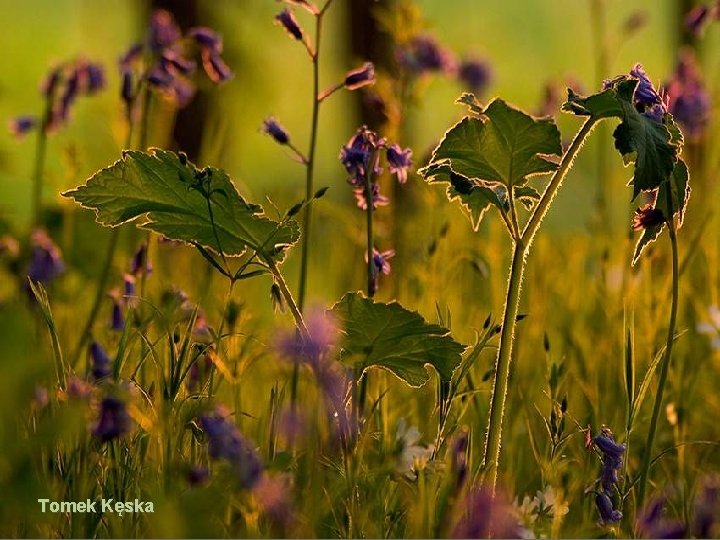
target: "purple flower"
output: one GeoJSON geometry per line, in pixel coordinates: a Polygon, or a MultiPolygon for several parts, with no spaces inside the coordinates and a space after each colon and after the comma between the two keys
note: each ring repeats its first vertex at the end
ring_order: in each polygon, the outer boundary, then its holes
{"type": "Polygon", "coordinates": [[[123,299],[125,304],[130,307],[136,307],[137,303],[136,292],[136,279],[133,275],[129,274],[123,274],[123,299]]]}
{"type": "Polygon", "coordinates": [[[405,183],[407,180],[407,174],[408,168],[412,166],[411,155],[412,157],[412,150],[408,148],[404,150],[397,144],[389,145],[386,150],[386,155],[390,172],[391,174],[395,174],[399,183],[405,183]]]}
{"type": "Polygon", "coordinates": [[[88,382],[76,376],[69,376],[67,384],[67,395],[73,399],[86,399],[90,397],[92,393],[92,387],[88,382]]]}
{"type": "Polygon", "coordinates": [[[65,267],[60,250],[47,234],[44,230],[36,230],[32,235],[31,241],[32,245],[32,253],[29,265],[27,271],[27,275],[32,281],[37,282],[45,283],[54,279],[64,271],[65,267]]]}
{"type": "Polygon", "coordinates": [[[196,65],[194,61],[184,58],[180,52],[174,48],[170,47],[164,49],[160,58],[160,63],[167,72],[172,74],[174,72],[184,75],[190,75],[195,71],[196,65]]]}
{"type": "Polygon", "coordinates": [[[102,400],[98,423],[92,429],[92,434],[103,442],[106,442],[127,434],[131,430],[132,422],[130,417],[127,411],[125,403],[119,399],[114,397],[107,397],[102,400]]]}
{"type": "Polygon", "coordinates": [[[275,17],[276,23],[282,26],[287,31],[290,36],[299,41],[303,41],[304,36],[303,32],[296,19],[292,10],[286,8],[275,17]]]}
{"type": "Polygon", "coordinates": [[[174,17],[169,11],[162,9],[156,9],[151,16],[148,42],[152,50],[157,52],[179,40],[181,36],[180,30],[175,21],[174,17]]]}
{"type": "Polygon", "coordinates": [[[643,536],[648,538],[659,539],[686,538],[685,528],[680,521],[667,519],[664,515],[665,503],[665,497],[659,497],[649,502],[640,512],[636,526],[637,531],[643,536]]]}
{"type": "Polygon", "coordinates": [[[132,70],[135,64],[142,58],[143,50],[143,45],[140,43],[135,43],[129,47],[127,51],[121,56],[118,62],[121,71],[132,70]]]}
{"type": "Polygon", "coordinates": [[[512,512],[512,508],[503,501],[499,495],[494,496],[491,491],[484,489],[472,489],[462,501],[462,514],[452,533],[452,538],[520,538],[520,527],[512,512]]]}
{"type": "Polygon", "coordinates": [[[637,231],[654,227],[664,223],[665,219],[662,210],[655,208],[653,204],[647,204],[640,208],[636,209],[632,224],[632,230],[637,231]]]}
{"type": "Polygon", "coordinates": [[[611,492],[613,487],[618,482],[617,471],[622,467],[622,457],[626,449],[626,445],[616,443],[613,438],[612,434],[608,429],[604,429],[592,440],[602,454],[602,460],[601,485],[606,492],[611,492]]]}
{"type": "Polygon", "coordinates": [[[697,139],[702,135],[709,119],[711,104],[710,97],[705,87],[692,49],[683,49],[673,77],[666,85],[668,100],[668,109],[674,117],[681,125],[684,131],[690,138],[697,139]]]}
{"type": "Polygon", "coordinates": [[[153,268],[147,254],[147,244],[143,242],[137,249],[130,262],[130,273],[136,277],[143,274],[147,275],[151,273],[153,268]]]}
{"type": "Polygon", "coordinates": [[[344,82],[345,88],[349,90],[355,90],[365,86],[375,84],[375,71],[373,63],[367,61],[363,66],[347,73],[344,82]]]}
{"type": "Polygon", "coordinates": [[[277,346],[281,354],[298,362],[309,362],[313,364],[319,363],[327,351],[337,344],[339,325],[324,309],[312,308],[305,314],[305,321],[309,334],[309,338],[303,340],[295,332],[281,337],[277,346]]]}
{"type": "MultiPolygon", "coordinates": [[[[340,159],[346,170],[350,175],[348,182],[352,185],[357,187],[365,185],[365,175],[370,172],[370,163],[376,150],[385,147],[385,139],[380,139],[376,133],[363,126],[357,130],[347,145],[342,147],[340,155],[340,159]]],[[[372,173],[377,174],[381,172],[378,166],[378,156],[375,156],[375,163],[372,173]]]]}
{"type": "Polygon", "coordinates": [[[111,314],[110,328],[113,330],[122,331],[125,327],[125,320],[124,315],[122,309],[120,293],[116,290],[111,292],[109,296],[111,297],[113,304],[111,314]]]}
{"type": "Polygon", "coordinates": [[[111,375],[112,372],[111,367],[111,359],[101,345],[97,342],[93,341],[90,346],[90,354],[92,362],[91,367],[91,373],[94,380],[98,381],[111,375]]]}
{"type": "Polygon", "coordinates": [[[23,137],[32,130],[36,128],[38,124],[38,120],[36,117],[28,115],[24,115],[11,119],[9,122],[9,132],[15,137],[19,139],[23,137]]]}
{"type": "Polygon", "coordinates": [[[94,95],[105,87],[105,77],[103,68],[99,64],[85,61],[78,61],[75,67],[75,71],[78,82],[78,91],[84,95],[94,95]]]}
{"type": "Polygon", "coordinates": [[[194,27],[189,29],[187,35],[196,42],[200,48],[209,52],[218,54],[222,53],[223,47],[223,42],[222,38],[218,33],[207,27],[194,27]]]}
{"type": "Polygon", "coordinates": [[[267,134],[271,136],[278,144],[285,145],[289,143],[290,139],[288,132],[272,117],[271,117],[263,121],[262,131],[267,134]]]}
{"type": "Polygon", "coordinates": [[[401,66],[411,73],[420,75],[431,72],[441,72],[446,73],[454,71],[455,67],[455,60],[449,52],[440,46],[433,36],[425,35],[421,35],[416,37],[409,43],[399,48],[396,53],[397,59],[401,66]]]}
{"type": "Polygon", "coordinates": [[[619,522],[622,518],[622,512],[614,509],[610,496],[604,492],[596,493],[596,498],[595,500],[597,509],[600,516],[600,524],[603,525],[619,522]]]}
{"type": "Polygon", "coordinates": [[[240,433],[235,424],[224,409],[218,407],[214,412],[200,417],[199,422],[209,441],[208,452],[210,457],[215,460],[224,459],[232,466],[243,488],[252,488],[257,484],[261,477],[263,470],[263,465],[257,452],[240,433]]]}
{"type": "Polygon", "coordinates": [[[685,18],[685,27],[696,37],[701,36],[709,21],[710,9],[705,4],[699,4],[688,12],[685,18]]]}
{"type": "Polygon", "coordinates": [[[229,67],[217,53],[205,51],[202,54],[202,62],[204,70],[213,83],[218,84],[230,80],[233,76],[232,70],[229,67]]]}
{"type": "Polygon", "coordinates": [[[492,78],[492,71],[488,63],[480,59],[470,58],[462,61],[458,69],[458,78],[468,90],[476,94],[482,94],[486,89],[492,78]]]}
{"type": "Polygon", "coordinates": [[[644,108],[651,107],[656,104],[662,104],[663,101],[648,77],[642,65],[637,63],[630,72],[631,76],[639,80],[634,93],[634,100],[637,106],[644,108]]]}
{"type": "MultiPolygon", "coordinates": [[[[376,183],[372,183],[371,187],[372,199],[372,208],[375,209],[382,206],[387,206],[390,202],[389,198],[380,193],[380,186],[376,183]]],[[[353,191],[358,207],[363,210],[367,210],[368,207],[367,202],[367,198],[364,187],[356,187],[353,191]]]]}

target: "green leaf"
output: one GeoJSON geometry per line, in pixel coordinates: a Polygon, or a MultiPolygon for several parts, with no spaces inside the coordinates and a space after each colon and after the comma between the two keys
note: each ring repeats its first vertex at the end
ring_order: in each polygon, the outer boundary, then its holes
{"type": "Polygon", "coordinates": [[[474,94],[465,92],[456,100],[456,104],[463,104],[467,106],[471,114],[481,115],[484,113],[484,109],[481,104],[477,99],[474,94]]]}
{"type": "Polygon", "coordinates": [[[527,210],[531,210],[534,205],[540,198],[540,193],[534,188],[528,185],[523,186],[516,186],[513,190],[515,199],[519,200],[523,204],[527,210]]]}
{"type": "Polygon", "coordinates": [[[625,165],[635,164],[632,182],[633,190],[633,200],[643,191],[651,191],[659,187],[672,173],[683,142],[682,134],[670,115],[666,112],[660,122],[638,110],[634,102],[634,92],[639,80],[631,77],[621,76],[607,83],[608,88],[597,94],[583,97],[568,89],[568,98],[562,109],[567,112],[582,116],[590,116],[598,119],[615,117],[622,120],[614,132],[615,146],[622,156],[625,165]]]}
{"type": "Polygon", "coordinates": [[[448,131],[433,153],[431,164],[447,160],[453,172],[468,179],[488,183],[500,184],[508,187],[524,185],[529,177],[554,171],[558,167],[551,157],[560,155],[562,151],[560,133],[553,120],[549,118],[537,119],[509,105],[497,98],[483,112],[479,118],[466,117],[448,131]]]}
{"type": "Polygon", "coordinates": [[[474,229],[477,230],[484,215],[491,205],[495,206],[502,211],[509,211],[509,204],[506,188],[498,183],[493,185],[469,179],[452,171],[448,161],[431,164],[419,171],[429,183],[447,183],[447,198],[452,201],[457,199],[466,211],[474,229]]]}
{"type": "Polygon", "coordinates": [[[425,367],[428,363],[436,369],[442,381],[450,381],[454,370],[460,364],[465,347],[453,339],[446,328],[426,322],[417,312],[407,310],[397,302],[387,303],[377,302],[365,297],[360,293],[348,293],[330,309],[342,328],[341,346],[342,350],[341,361],[364,370],[374,366],[387,369],[412,387],[420,387],[430,379],[425,367]]]}
{"type": "Polygon", "coordinates": [[[268,258],[282,258],[284,248],[296,242],[299,237],[298,225],[293,221],[277,222],[265,217],[260,206],[246,202],[238,192],[225,171],[210,167],[200,170],[184,157],[165,150],[152,149],[150,153],[135,151],[124,151],[122,158],[110,166],[99,171],[78,188],[62,194],[95,211],[98,222],[106,226],[115,226],[134,221],[141,227],[162,234],[171,239],[187,242],[230,256],[239,256],[249,248],[268,258]]]}
{"type": "Polygon", "coordinates": [[[632,261],[632,265],[635,265],[643,252],[648,245],[656,240],[665,226],[664,222],[644,229],[636,245],[635,248],[632,261]]]}

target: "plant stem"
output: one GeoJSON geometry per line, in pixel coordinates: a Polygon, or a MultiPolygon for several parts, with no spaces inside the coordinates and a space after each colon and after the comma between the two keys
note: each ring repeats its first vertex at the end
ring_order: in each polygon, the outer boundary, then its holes
{"type": "MultiPolygon", "coordinates": [[[[310,201],[314,194],[314,175],[318,124],[320,103],[319,94],[319,61],[324,10],[316,15],[315,36],[315,52],[311,55],[313,75],[312,114],[309,148],[306,164],[306,185],[305,200],[310,201]]],[[[312,223],[312,204],[307,204],[304,209],[302,227],[300,275],[298,289],[298,306],[301,312],[304,310],[306,297],[307,269],[308,265],[312,223]]]]}
{"type": "Polygon", "coordinates": [[[374,247],[373,222],[373,203],[372,186],[370,173],[367,173],[365,182],[366,216],[367,253],[367,294],[369,298],[373,298],[375,293],[375,271],[373,251],[374,247]]]}
{"type": "Polygon", "coordinates": [[[275,280],[285,301],[287,304],[294,319],[298,331],[303,339],[308,339],[310,335],[304,321],[302,314],[291,293],[284,278],[280,272],[275,261],[267,256],[265,261],[275,280]]]}
{"type": "Polygon", "coordinates": [[[638,489],[637,508],[641,508],[645,497],[649,470],[651,463],[654,442],[656,431],[670,364],[677,317],[679,292],[679,263],[677,238],[672,209],[672,194],[668,198],[669,213],[671,217],[667,220],[667,224],[672,253],[672,294],[670,318],[666,340],[665,352],[662,361],[659,381],[646,443],[639,473],[640,477],[640,483],[638,489]]]}
{"type": "MultiPolygon", "coordinates": [[[[572,166],[575,157],[598,120],[590,117],[584,123],[564,155],[558,168],[551,179],[520,237],[513,244],[513,253],[507,289],[499,348],[495,366],[495,377],[493,386],[483,462],[486,474],[484,482],[494,492],[496,484],[501,445],[502,428],[513,349],[514,334],[526,258],[534,236],[547,212],[550,205],[567,173],[572,166]]],[[[515,204],[511,198],[511,205],[515,204]]]]}

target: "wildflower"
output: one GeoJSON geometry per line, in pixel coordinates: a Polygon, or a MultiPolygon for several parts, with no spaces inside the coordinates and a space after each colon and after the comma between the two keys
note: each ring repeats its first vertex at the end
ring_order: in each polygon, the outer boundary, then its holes
{"type": "Polygon", "coordinates": [[[188,30],[188,36],[195,41],[202,50],[212,53],[219,54],[223,52],[223,42],[222,38],[218,33],[207,27],[193,27],[188,30]]]}
{"type": "Polygon", "coordinates": [[[351,185],[360,186],[364,185],[364,179],[367,172],[372,155],[374,151],[378,146],[377,135],[363,126],[357,130],[347,145],[342,147],[340,155],[340,159],[347,172],[351,175],[348,181],[351,185]]]}
{"type": "Polygon", "coordinates": [[[102,400],[98,422],[92,429],[92,434],[103,442],[109,441],[124,435],[128,433],[132,427],[132,423],[124,402],[116,397],[107,397],[102,400]]]}
{"type": "Polygon", "coordinates": [[[303,41],[304,37],[303,32],[296,19],[292,10],[288,9],[285,9],[275,17],[276,23],[282,26],[287,31],[290,36],[299,41],[303,41]]]}
{"type": "Polygon", "coordinates": [[[411,155],[412,157],[412,150],[408,148],[404,150],[396,143],[387,147],[386,154],[390,173],[396,175],[398,182],[404,184],[407,180],[407,169],[412,166],[411,155]]]}
{"type": "Polygon", "coordinates": [[[659,209],[655,208],[653,204],[647,204],[642,207],[635,210],[635,214],[633,219],[632,226],[634,231],[655,227],[665,222],[664,213],[659,209]]]}
{"type": "Polygon", "coordinates": [[[210,414],[204,415],[199,418],[200,426],[206,434],[209,442],[208,451],[211,458],[215,460],[224,459],[232,466],[243,488],[253,488],[260,479],[263,469],[263,465],[258,454],[245,438],[241,435],[236,426],[224,409],[219,407],[210,414]]]}
{"type": "Polygon", "coordinates": [[[153,268],[148,256],[147,249],[147,244],[143,242],[137,249],[130,262],[130,273],[136,277],[143,274],[147,275],[151,273],[153,268]]]}
{"type": "Polygon", "coordinates": [[[60,250],[47,234],[44,230],[38,229],[32,235],[31,241],[32,245],[32,253],[27,271],[27,276],[34,282],[38,282],[45,283],[51,281],[64,272],[65,266],[60,250]]]}
{"type": "Polygon", "coordinates": [[[692,49],[686,49],[682,52],[674,73],[672,79],[666,83],[668,102],[668,109],[676,120],[681,124],[684,132],[690,137],[696,139],[700,137],[704,131],[708,121],[711,107],[710,98],[702,80],[692,49]]]}
{"type": "Polygon", "coordinates": [[[636,526],[637,531],[644,537],[658,539],[685,538],[685,528],[679,521],[667,519],[664,515],[665,500],[662,496],[651,501],[640,511],[636,526]]]}
{"type": "Polygon", "coordinates": [[[31,401],[31,406],[35,409],[39,410],[44,408],[48,405],[49,401],[49,394],[47,388],[43,386],[37,385],[34,390],[33,397],[31,401]]]}
{"type": "Polygon", "coordinates": [[[195,62],[184,57],[182,55],[176,48],[169,47],[164,49],[160,58],[160,63],[167,72],[171,73],[175,72],[184,75],[191,75],[195,70],[196,66],[195,62]]]}
{"type": "Polygon", "coordinates": [[[210,474],[210,472],[207,467],[197,466],[192,466],[187,472],[187,480],[190,486],[196,487],[202,485],[208,481],[210,474]]]}
{"type": "Polygon", "coordinates": [[[480,59],[470,58],[462,61],[459,66],[458,71],[458,78],[468,90],[476,94],[482,94],[486,89],[492,78],[492,72],[488,63],[480,59]]]}
{"type": "Polygon", "coordinates": [[[82,60],[76,63],[74,68],[75,72],[74,74],[77,78],[78,92],[83,95],[94,95],[105,87],[105,81],[104,70],[100,64],[90,62],[82,60]]]}
{"type": "Polygon", "coordinates": [[[397,424],[396,435],[397,460],[395,470],[399,473],[411,479],[416,478],[416,467],[420,464],[424,463],[430,460],[434,451],[434,445],[424,446],[418,444],[422,436],[416,426],[408,427],[404,418],[400,418],[397,424]]]}
{"type": "MultiPolygon", "coordinates": [[[[373,288],[373,292],[376,292],[379,288],[379,278],[380,274],[389,275],[391,268],[389,261],[395,254],[395,251],[391,249],[380,253],[377,249],[373,248],[374,281],[373,288]]],[[[367,262],[368,253],[365,253],[365,261],[367,262]]]]}
{"type": "Polygon", "coordinates": [[[93,341],[90,346],[90,353],[92,362],[91,367],[91,373],[95,381],[98,381],[111,375],[112,372],[111,367],[111,359],[101,345],[97,342],[93,341]]]}
{"type": "Polygon", "coordinates": [[[38,124],[38,120],[36,117],[28,115],[24,115],[11,119],[9,122],[9,130],[12,135],[17,138],[21,138],[32,130],[36,128],[38,124]]]}
{"type": "Polygon", "coordinates": [[[143,45],[140,43],[135,43],[129,47],[127,51],[121,56],[118,62],[121,71],[126,70],[131,70],[137,62],[139,62],[142,57],[143,49],[143,45]]]}
{"type": "Polygon", "coordinates": [[[442,72],[446,73],[454,71],[455,67],[455,61],[451,54],[440,46],[438,42],[432,37],[428,35],[421,35],[416,37],[407,44],[399,47],[396,53],[397,60],[404,69],[416,75],[420,75],[432,72],[442,72]]]}
{"type": "Polygon", "coordinates": [[[138,302],[136,295],[136,279],[133,275],[129,274],[124,274],[123,277],[124,290],[123,299],[126,306],[131,307],[136,307],[138,302]]]}
{"type": "Polygon", "coordinates": [[[288,475],[263,475],[256,486],[253,489],[253,494],[262,509],[263,513],[275,523],[283,527],[288,527],[295,519],[291,494],[291,477],[288,475]]]}
{"type": "Polygon", "coordinates": [[[604,492],[600,492],[596,494],[596,506],[600,516],[600,520],[599,524],[602,525],[619,522],[622,518],[622,512],[614,509],[610,496],[604,492]]]}
{"type": "Polygon", "coordinates": [[[72,376],[68,378],[67,387],[67,395],[72,399],[88,399],[92,393],[92,388],[86,381],[76,376],[72,376]]]}
{"type": "Polygon", "coordinates": [[[114,289],[109,295],[113,303],[112,308],[111,314],[110,329],[120,331],[125,328],[125,320],[124,315],[122,309],[121,301],[121,297],[118,291],[114,289]]]}
{"type": "Polygon", "coordinates": [[[285,145],[290,142],[290,137],[287,131],[272,117],[271,117],[263,121],[262,131],[267,134],[271,136],[278,144],[285,145]]]}
{"type": "Polygon", "coordinates": [[[697,37],[701,36],[709,21],[710,11],[709,7],[703,4],[699,4],[688,12],[685,18],[685,26],[693,35],[697,37]]]}
{"type": "Polygon", "coordinates": [[[233,77],[233,73],[227,64],[223,60],[220,55],[214,52],[203,51],[202,56],[202,62],[204,70],[212,82],[218,84],[229,80],[233,77]]]}
{"type": "Polygon", "coordinates": [[[708,308],[709,322],[702,322],[698,323],[696,328],[697,332],[708,335],[711,339],[711,348],[716,351],[720,350],[720,306],[712,305],[708,308]]]}
{"type": "MultiPolygon", "coordinates": [[[[372,183],[371,187],[372,201],[373,210],[379,207],[388,205],[390,201],[389,198],[380,193],[380,186],[376,183],[372,183]]],[[[357,187],[353,191],[358,207],[363,210],[367,210],[367,199],[364,187],[357,187]]]]}
{"type": "Polygon", "coordinates": [[[648,77],[642,65],[637,63],[630,72],[631,76],[639,80],[635,90],[634,97],[635,104],[643,110],[657,104],[663,104],[663,101],[648,77]]]}
{"type": "Polygon", "coordinates": [[[157,52],[179,40],[181,36],[181,32],[175,21],[174,17],[169,11],[162,9],[155,9],[151,15],[148,41],[151,49],[155,52],[157,52]]]}
{"type": "Polygon", "coordinates": [[[466,496],[462,502],[464,511],[452,534],[452,538],[520,538],[521,527],[512,513],[512,507],[505,503],[499,495],[494,496],[490,490],[484,489],[473,489],[466,496]]]}
{"type": "Polygon", "coordinates": [[[343,83],[346,89],[351,90],[355,90],[365,86],[371,85],[375,83],[375,73],[374,64],[370,62],[366,62],[363,66],[347,73],[343,83]]]}

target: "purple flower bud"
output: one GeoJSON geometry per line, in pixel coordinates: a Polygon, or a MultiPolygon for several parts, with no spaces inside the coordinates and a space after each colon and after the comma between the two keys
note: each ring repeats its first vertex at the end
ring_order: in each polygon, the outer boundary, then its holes
{"type": "Polygon", "coordinates": [[[345,88],[349,90],[355,90],[365,86],[371,85],[375,83],[375,73],[374,64],[370,62],[366,62],[363,66],[347,73],[344,82],[345,88]]]}
{"type": "Polygon", "coordinates": [[[73,399],[86,399],[90,397],[92,393],[92,387],[88,382],[76,376],[72,376],[68,378],[67,387],[67,395],[73,399]]]}
{"type": "Polygon", "coordinates": [[[130,106],[134,100],[135,96],[135,86],[133,74],[130,70],[122,71],[121,98],[126,105],[126,106],[130,106]]]}
{"type": "Polygon", "coordinates": [[[217,84],[230,80],[233,76],[233,72],[220,56],[219,54],[215,53],[203,52],[202,57],[203,68],[211,81],[217,84]]]}
{"type": "Polygon", "coordinates": [[[92,434],[103,442],[109,441],[129,433],[132,426],[132,421],[127,411],[125,403],[119,399],[114,397],[107,397],[102,400],[98,423],[93,427],[92,434]]]}
{"type": "Polygon", "coordinates": [[[139,43],[134,43],[136,44],[131,45],[127,51],[121,56],[118,62],[121,73],[122,72],[133,69],[134,65],[142,58],[143,49],[143,45],[139,43]]]}
{"type": "Polygon", "coordinates": [[[195,94],[195,88],[193,84],[187,80],[179,77],[174,78],[170,87],[165,93],[167,97],[176,103],[179,108],[185,108],[191,101],[195,94]]]}
{"type": "Polygon", "coordinates": [[[78,93],[85,95],[93,95],[103,89],[105,85],[104,69],[99,64],[84,61],[79,61],[74,68],[77,79],[78,93]]]}
{"type": "Polygon", "coordinates": [[[263,465],[257,452],[240,433],[235,424],[223,409],[218,409],[212,413],[201,416],[199,420],[200,426],[207,435],[209,443],[208,452],[211,458],[215,460],[223,459],[230,463],[237,475],[242,487],[248,489],[253,487],[258,483],[263,471],[263,465]]]}
{"type": "Polygon", "coordinates": [[[398,48],[396,55],[397,59],[401,66],[411,73],[418,75],[431,72],[437,72],[448,73],[453,72],[456,68],[455,61],[451,54],[446,50],[442,48],[434,38],[428,35],[422,35],[416,37],[409,43],[398,48]]]}
{"type": "Polygon", "coordinates": [[[267,134],[271,136],[278,144],[284,145],[289,143],[290,139],[288,132],[272,117],[271,117],[263,121],[262,131],[267,134]]]}
{"type": "Polygon", "coordinates": [[[31,241],[32,245],[32,253],[29,265],[27,271],[27,275],[32,281],[37,282],[45,283],[54,279],[64,271],[65,267],[60,250],[47,234],[44,230],[37,230],[32,235],[31,241]]]}
{"type": "MultiPolygon", "coordinates": [[[[373,275],[374,281],[372,291],[373,294],[379,290],[379,278],[380,274],[388,275],[391,271],[391,266],[389,262],[389,259],[395,256],[395,251],[391,249],[380,253],[376,248],[373,248],[373,260],[374,270],[373,275]]],[[[367,263],[367,251],[365,254],[365,260],[367,263]]]]}
{"type": "Polygon", "coordinates": [[[709,21],[710,9],[705,4],[699,4],[688,12],[685,18],[685,27],[696,37],[701,36],[709,21]]]}
{"type": "Polygon", "coordinates": [[[408,148],[404,150],[397,144],[392,145],[387,147],[386,154],[390,173],[396,175],[398,181],[403,185],[407,180],[407,174],[408,168],[412,166],[411,155],[412,157],[412,150],[408,148]]]}
{"type": "Polygon", "coordinates": [[[194,61],[184,58],[175,48],[167,48],[163,50],[160,60],[160,62],[164,69],[169,73],[173,73],[173,71],[183,75],[190,75],[195,71],[196,65],[194,61]]]}
{"type": "Polygon", "coordinates": [[[686,135],[694,139],[701,137],[705,130],[709,119],[711,107],[711,101],[696,63],[695,57],[692,49],[683,49],[673,77],[667,84],[668,109],[676,120],[681,124],[686,135]]]}
{"type": "Polygon", "coordinates": [[[146,76],[146,79],[149,84],[159,90],[166,90],[170,88],[175,78],[172,73],[167,70],[165,66],[160,63],[153,66],[153,67],[146,76]]]}
{"type": "Polygon", "coordinates": [[[23,137],[32,130],[36,128],[38,124],[38,120],[36,117],[28,115],[24,115],[11,119],[9,122],[9,132],[15,137],[19,139],[23,137]]]}
{"type": "MultiPolygon", "coordinates": [[[[371,184],[372,204],[373,209],[383,206],[387,206],[390,202],[389,198],[381,194],[379,184],[375,183],[371,184]]],[[[353,191],[358,207],[363,210],[367,210],[367,199],[364,187],[356,187],[353,191]]]]}
{"type": "Polygon", "coordinates": [[[171,45],[181,38],[181,31],[177,25],[173,16],[169,11],[162,9],[157,9],[152,13],[150,22],[149,43],[152,50],[157,52],[166,47],[171,45]]]}
{"type": "Polygon", "coordinates": [[[111,367],[111,360],[101,345],[97,342],[93,341],[90,346],[90,353],[92,362],[91,367],[91,373],[94,380],[98,381],[106,377],[110,376],[112,372],[111,367]]]}
{"type": "Polygon", "coordinates": [[[461,63],[458,69],[458,78],[468,90],[478,95],[484,93],[492,78],[492,71],[488,63],[479,59],[464,59],[461,63]]]}
{"type": "Polygon", "coordinates": [[[125,321],[123,312],[119,297],[119,294],[115,291],[111,296],[113,304],[112,308],[111,317],[110,328],[113,330],[120,331],[124,330],[125,326],[125,321]]]}
{"type": "MultiPolygon", "coordinates": [[[[347,145],[342,147],[340,155],[340,159],[346,170],[350,175],[348,182],[352,185],[358,187],[364,186],[365,180],[365,175],[370,172],[370,162],[377,149],[385,147],[385,139],[379,138],[377,134],[364,126],[358,129],[347,145]]],[[[379,174],[380,170],[378,164],[377,155],[372,170],[373,174],[379,174]]]]}
{"type": "Polygon", "coordinates": [[[130,262],[130,273],[136,277],[143,274],[150,274],[152,271],[152,265],[147,256],[147,244],[143,243],[137,249],[130,262]]]}
{"type": "Polygon", "coordinates": [[[195,27],[190,28],[187,35],[194,40],[201,49],[206,50],[211,53],[219,54],[222,53],[223,47],[223,41],[221,36],[213,30],[207,27],[195,27]]]}
{"type": "Polygon", "coordinates": [[[648,204],[640,208],[636,209],[632,224],[632,230],[637,231],[654,227],[655,227],[663,223],[665,220],[663,212],[659,209],[655,208],[653,204],[648,204]]]}
{"type": "Polygon", "coordinates": [[[292,10],[290,9],[285,9],[275,17],[276,23],[282,26],[287,31],[290,36],[299,41],[303,41],[304,37],[303,32],[296,19],[292,10]]]}
{"type": "Polygon", "coordinates": [[[635,78],[639,79],[634,96],[635,103],[640,106],[649,107],[656,104],[663,104],[662,100],[647,75],[642,65],[637,63],[630,72],[630,75],[635,78]]]}
{"type": "Polygon", "coordinates": [[[596,495],[595,501],[600,517],[601,524],[603,525],[611,523],[618,523],[622,518],[622,513],[618,510],[614,509],[610,498],[606,493],[602,492],[596,495]]]}

